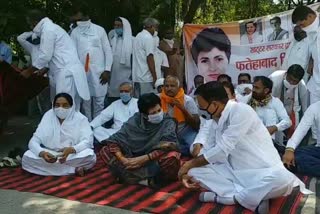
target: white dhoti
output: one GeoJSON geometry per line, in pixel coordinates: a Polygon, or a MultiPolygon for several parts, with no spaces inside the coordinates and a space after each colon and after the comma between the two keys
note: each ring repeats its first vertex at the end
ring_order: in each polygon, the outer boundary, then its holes
{"type": "Polygon", "coordinates": [[[100,127],[95,128],[93,131],[94,137],[99,141],[97,142],[102,142],[102,141],[107,139],[112,135],[118,131],[121,129],[118,129],[112,128],[108,129],[104,128],[100,126],[100,127]]]}
{"type": "MultiPolygon", "coordinates": [[[[239,203],[246,208],[254,211],[262,200],[288,195],[292,192],[293,187],[300,185],[302,190],[304,190],[304,184],[282,166],[263,169],[233,170],[225,164],[216,164],[212,165],[210,164],[203,167],[195,168],[191,169],[188,174],[194,178],[195,180],[200,182],[201,186],[211,192],[216,193],[218,202],[223,203],[223,201],[233,201],[234,198],[239,203]]],[[[307,193],[311,192],[305,191],[307,193]]]]}
{"type": "MultiPolygon", "coordinates": [[[[66,162],[62,164],[58,162],[53,163],[49,163],[29,150],[23,155],[22,162],[22,168],[27,171],[31,173],[46,176],[61,176],[75,174],[76,167],[82,167],[86,170],[90,169],[95,165],[96,161],[96,156],[92,149],[86,149],[76,154],[70,154],[67,158],[66,162]]],[[[45,149],[44,150],[49,152],[56,155],[56,152],[45,149]]]]}
{"type": "Polygon", "coordinates": [[[89,121],[91,121],[98,115],[99,115],[104,108],[104,104],[105,96],[100,96],[102,97],[91,97],[91,99],[87,101],[85,100],[83,100],[82,106],[83,114],[87,117],[89,121]]]}

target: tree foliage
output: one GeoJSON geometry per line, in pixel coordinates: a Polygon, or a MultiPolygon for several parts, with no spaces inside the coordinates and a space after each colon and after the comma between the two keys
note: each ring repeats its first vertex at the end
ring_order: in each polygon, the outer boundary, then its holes
{"type": "Polygon", "coordinates": [[[102,26],[108,31],[113,28],[113,21],[116,17],[121,16],[125,17],[130,21],[134,34],[140,31],[142,27],[141,23],[144,18],[152,16],[160,20],[161,23],[160,30],[166,27],[180,26],[184,23],[216,23],[227,22],[261,16],[286,10],[302,4],[310,4],[316,2],[316,0],[278,0],[277,4],[272,0],[176,0],[110,0],[106,1],[100,0],[7,0],[1,2],[0,13],[0,38],[9,41],[14,45],[15,37],[23,31],[30,30],[26,24],[25,19],[25,14],[28,9],[39,8],[45,11],[51,19],[66,29],[69,27],[69,23],[68,12],[71,6],[83,2],[89,2],[90,8],[88,8],[93,21],[102,26]]]}

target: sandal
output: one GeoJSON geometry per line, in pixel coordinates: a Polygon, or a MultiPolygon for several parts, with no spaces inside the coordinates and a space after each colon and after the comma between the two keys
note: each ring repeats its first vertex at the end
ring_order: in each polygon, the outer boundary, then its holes
{"type": "Polygon", "coordinates": [[[80,177],[84,177],[85,175],[85,171],[84,167],[77,167],[75,170],[75,175],[79,176],[80,177]]]}
{"type": "Polygon", "coordinates": [[[4,167],[13,168],[20,166],[20,165],[19,161],[8,157],[4,157],[2,160],[2,163],[6,166],[4,167]]]}

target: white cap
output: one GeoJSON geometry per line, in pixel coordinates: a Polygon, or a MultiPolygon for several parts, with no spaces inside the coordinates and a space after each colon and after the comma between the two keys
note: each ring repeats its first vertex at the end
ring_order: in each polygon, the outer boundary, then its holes
{"type": "Polygon", "coordinates": [[[159,78],[161,79],[157,79],[157,81],[155,83],[155,87],[158,88],[159,86],[163,86],[164,84],[164,78],[159,78]]]}

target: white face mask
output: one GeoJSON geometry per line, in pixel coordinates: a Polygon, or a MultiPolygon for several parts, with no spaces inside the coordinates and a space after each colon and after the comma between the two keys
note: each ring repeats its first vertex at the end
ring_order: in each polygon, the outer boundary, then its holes
{"type": "Polygon", "coordinates": [[[248,88],[252,91],[253,85],[251,84],[239,84],[236,89],[238,93],[243,94],[245,93],[245,89],[248,88]]]}
{"type": "Polygon", "coordinates": [[[78,27],[82,28],[86,28],[90,26],[91,22],[92,21],[88,20],[86,21],[78,21],[76,22],[78,27]]]}
{"type": "Polygon", "coordinates": [[[298,85],[297,83],[297,85],[293,85],[289,83],[285,78],[283,82],[284,84],[284,85],[287,89],[291,90],[295,89],[298,85]]]}
{"type": "Polygon", "coordinates": [[[54,110],[55,113],[57,117],[63,120],[68,116],[71,110],[71,108],[66,109],[66,108],[59,107],[55,107],[54,110]]]}
{"type": "Polygon", "coordinates": [[[158,31],[155,31],[153,35],[153,37],[157,37],[158,35],[158,31]]]}
{"type": "Polygon", "coordinates": [[[160,112],[156,114],[150,115],[148,115],[148,120],[150,123],[157,124],[161,123],[163,119],[164,113],[163,115],[163,111],[160,112]]]}

